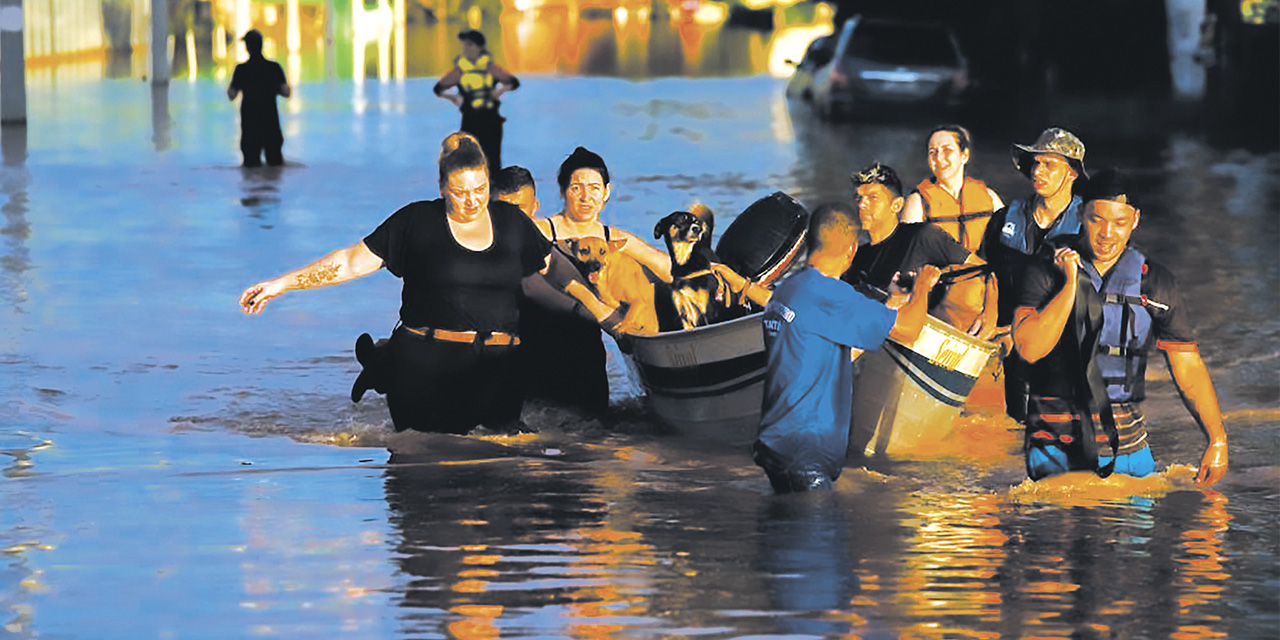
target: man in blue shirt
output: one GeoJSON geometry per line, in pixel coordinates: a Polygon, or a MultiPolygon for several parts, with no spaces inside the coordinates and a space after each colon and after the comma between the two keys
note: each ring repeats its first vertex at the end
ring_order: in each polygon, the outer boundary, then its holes
{"type": "Polygon", "coordinates": [[[909,343],[917,338],[927,318],[928,294],[941,273],[932,265],[922,267],[909,296],[895,285],[887,305],[869,299],[839,278],[849,267],[857,250],[856,214],[846,205],[835,203],[821,206],[811,215],[807,239],[809,254],[807,268],[776,287],[763,319],[767,364],[760,431],[754,447],[754,461],[764,469],[777,494],[830,488],[843,469],[851,419],[854,372],[850,348],[877,349],[887,336],[909,343]]]}

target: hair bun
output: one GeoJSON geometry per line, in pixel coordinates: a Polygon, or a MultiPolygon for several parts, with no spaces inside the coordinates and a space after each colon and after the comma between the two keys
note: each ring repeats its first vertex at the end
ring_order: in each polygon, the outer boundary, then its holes
{"type": "Polygon", "coordinates": [[[487,161],[483,151],[475,137],[465,132],[455,132],[448,135],[441,143],[441,149],[438,160],[440,173],[440,181],[442,185],[446,182],[448,175],[456,170],[478,168],[487,169],[487,161]]]}
{"type": "Polygon", "coordinates": [[[602,157],[595,153],[581,146],[577,146],[574,150],[561,164],[557,179],[559,185],[562,192],[566,190],[574,172],[581,169],[597,170],[606,186],[610,182],[608,170],[602,157]]]}
{"type": "Polygon", "coordinates": [[[446,137],[442,143],[442,156],[453,153],[464,147],[469,147],[478,150],[480,147],[478,142],[471,134],[463,132],[454,132],[446,137]]]}

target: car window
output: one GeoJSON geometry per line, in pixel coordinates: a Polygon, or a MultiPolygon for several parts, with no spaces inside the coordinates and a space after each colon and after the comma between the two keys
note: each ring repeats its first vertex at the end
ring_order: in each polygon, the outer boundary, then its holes
{"type": "Polygon", "coordinates": [[[828,63],[833,56],[834,52],[835,39],[834,36],[829,35],[817,38],[810,44],[800,65],[810,68],[815,68],[820,67],[828,63]]]}
{"type": "Polygon", "coordinates": [[[846,50],[846,57],[857,57],[879,63],[909,66],[952,66],[957,64],[957,53],[946,29],[929,25],[865,22],[856,26],[846,50]]]}

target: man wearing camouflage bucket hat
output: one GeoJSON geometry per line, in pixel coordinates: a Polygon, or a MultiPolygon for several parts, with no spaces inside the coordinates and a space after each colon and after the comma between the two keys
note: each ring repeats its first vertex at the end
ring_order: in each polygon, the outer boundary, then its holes
{"type": "MultiPolygon", "coordinates": [[[[1076,135],[1062,128],[1053,127],[1045,130],[1032,145],[1013,144],[1012,156],[1015,167],[1032,181],[1034,194],[1011,202],[991,217],[978,255],[992,265],[1000,291],[997,325],[1008,328],[1013,319],[1014,303],[1029,261],[1036,256],[1052,256],[1056,248],[1070,244],[1081,231],[1080,207],[1081,199],[1072,192],[1077,182],[1088,179],[1084,164],[1085,146],[1076,135]]],[[[1026,383],[1021,373],[1024,364],[1012,349],[1004,361],[1006,408],[1009,415],[1020,422],[1025,418],[1026,383]]]]}

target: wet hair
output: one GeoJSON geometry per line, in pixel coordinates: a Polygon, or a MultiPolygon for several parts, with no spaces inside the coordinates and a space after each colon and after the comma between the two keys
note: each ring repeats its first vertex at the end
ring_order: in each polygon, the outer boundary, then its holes
{"type": "Polygon", "coordinates": [[[810,256],[829,248],[835,234],[839,234],[839,240],[856,243],[860,226],[856,212],[849,204],[842,202],[827,202],[816,207],[810,216],[806,240],[806,245],[810,256]]]}
{"type": "Polygon", "coordinates": [[[526,186],[531,187],[535,186],[534,178],[529,170],[521,166],[511,165],[500,169],[491,179],[491,192],[494,197],[512,194],[516,193],[526,186]]]}
{"type": "Polygon", "coordinates": [[[487,160],[477,140],[472,135],[461,132],[455,132],[446,137],[442,142],[442,146],[438,161],[439,167],[439,179],[442,189],[451,174],[459,170],[480,169],[488,170],[487,160]]]}
{"type": "Polygon", "coordinates": [[[1079,190],[1079,194],[1086,203],[1096,200],[1106,200],[1128,205],[1137,209],[1137,204],[1124,174],[1113,168],[1109,168],[1095,174],[1088,179],[1079,190]]]}
{"type": "Polygon", "coordinates": [[[948,123],[938,125],[933,127],[926,138],[926,149],[927,151],[928,141],[935,134],[941,132],[948,132],[954,134],[957,140],[958,147],[962,152],[970,149],[971,145],[971,135],[967,129],[961,125],[948,123]]]}
{"type": "Polygon", "coordinates": [[[855,191],[864,184],[882,184],[892,192],[897,197],[903,196],[902,183],[896,172],[890,167],[879,162],[876,162],[850,175],[851,180],[855,191]]]}
{"type": "Polygon", "coordinates": [[[608,170],[602,158],[597,154],[586,149],[579,145],[561,164],[558,175],[558,183],[562,194],[567,190],[569,183],[574,172],[580,169],[590,169],[598,171],[606,187],[610,182],[608,170]]]}

